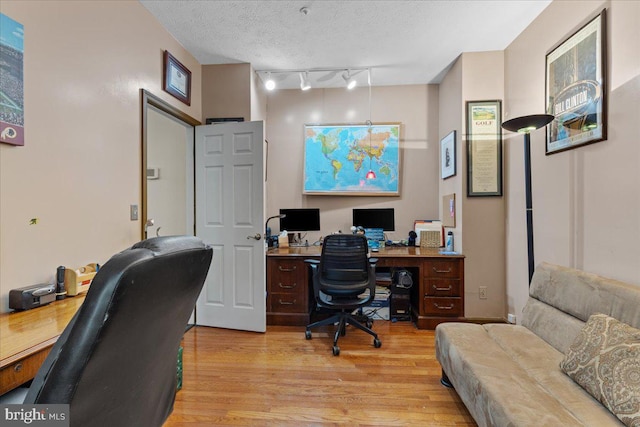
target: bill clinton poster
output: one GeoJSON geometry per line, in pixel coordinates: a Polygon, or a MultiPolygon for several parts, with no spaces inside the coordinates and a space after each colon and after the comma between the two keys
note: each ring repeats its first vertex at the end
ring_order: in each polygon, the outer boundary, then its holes
{"type": "Polygon", "coordinates": [[[547,112],[555,117],[547,128],[547,136],[546,155],[594,142],[605,140],[606,136],[605,39],[605,10],[589,22],[574,34],[546,55],[546,88],[547,112]]]}

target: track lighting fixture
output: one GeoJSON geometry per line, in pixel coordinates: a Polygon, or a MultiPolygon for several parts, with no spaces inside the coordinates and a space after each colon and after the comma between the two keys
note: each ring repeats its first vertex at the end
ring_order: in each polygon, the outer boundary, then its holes
{"type": "Polygon", "coordinates": [[[310,89],[311,87],[310,83],[309,82],[308,71],[305,71],[304,74],[300,71],[300,86],[301,90],[305,91],[310,89]]]}
{"type": "MultiPolygon", "coordinates": [[[[295,79],[297,73],[299,80],[299,86],[301,90],[308,90],[312,87],[323,88],[331,88],[341,86],[343,80],[347,89],[351,90],[358,85],[358,79],[362,84],[362,80],[358,75],[365,71],[370,75],[370,68],[313,68],[315,69],[256,70],[256,72],[263,82],[265,90],[271,91],[277,88],[291,89],[295,87],[295,80],[292,82],[291,76],[295,79]]],[[[370,86],[370,76],[368,82],[370,86]]]]}
{"type": "Polygon", "coordinates": [[[351,90],[352,89],[356,87],[357,83],[357,82],[351,75],[350,69],[346,71],[346,72],[342,74],[342,77],[345,81],[347,89],[351,90]]]}

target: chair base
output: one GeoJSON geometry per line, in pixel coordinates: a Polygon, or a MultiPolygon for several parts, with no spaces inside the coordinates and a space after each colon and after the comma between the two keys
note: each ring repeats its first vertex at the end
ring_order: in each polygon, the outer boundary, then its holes
{"type": "Polygon", "coordinates": [[[305,335],[307,339],[311,339],[311,329],[316,327],[329,325],[337,323],[336,331],[335,331],[333,343],[333,353],[335,356],[339,355],[340,350],[337,344],[340,336],[344,336],[346,332],[346,325],[349,324],[365,332],[374,337],[374,346],[377,348],[381,347],[381,342],[379,339],[377,334],[371,329],[363,324],[350,312],[343,310],[341,312],[337,313],[332,316],[307,325],[305,335]]]}

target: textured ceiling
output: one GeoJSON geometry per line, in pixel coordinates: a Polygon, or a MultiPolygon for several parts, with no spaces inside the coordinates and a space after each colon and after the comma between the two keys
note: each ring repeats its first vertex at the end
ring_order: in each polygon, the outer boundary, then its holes
{"type": "MultiPolygon", "coordinates": [[[[309,0],[305,1],[265,1],[139,0],[180,43],[202,64],[251,63],[256,70],[370,69],[372,85],[394,85],[439,83],[447,69],[462,52],[504,50],[548,4],[551,0],[498,0],[348,1],[309,0]],[[306,7],[306,14],[300,11],[306,7]]],[[[344,83],[338,72],[310,72],[313,87],[334,87],[344,83]]],[[[279,81],[278,87],[297,88],[300,82],[297,74],[274,74],[279,81]]],[[[366,83],[368,72],[360,72],[357,76],[360,85],[366,83]]]]}

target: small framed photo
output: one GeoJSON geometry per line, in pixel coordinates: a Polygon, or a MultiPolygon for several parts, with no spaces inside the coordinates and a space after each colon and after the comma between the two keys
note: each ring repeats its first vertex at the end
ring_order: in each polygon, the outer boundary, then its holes
{"type": "Polygon", "coordinates": [[[191,72],[173,56],[168,51],[164,51],[163,84],[163,90],[175,97],[185,104],[190,106],[191,98],[191,72]]]}
{"type": "Polygon", "coordinates": [[[456,175],[456,131],[454,130],[444,137],[440,142],[441,170],[441,178],[446,179],[456,175]]]}
{"type": "Polygon", "coordinates": [[[546,56],[546,112],[556,117],[546,128],[546,155],[552,154],[607,139],[607,126],[606,47],[606,19],[605,10],[602,11],[577,31],[548,52],[546,56]]]}

